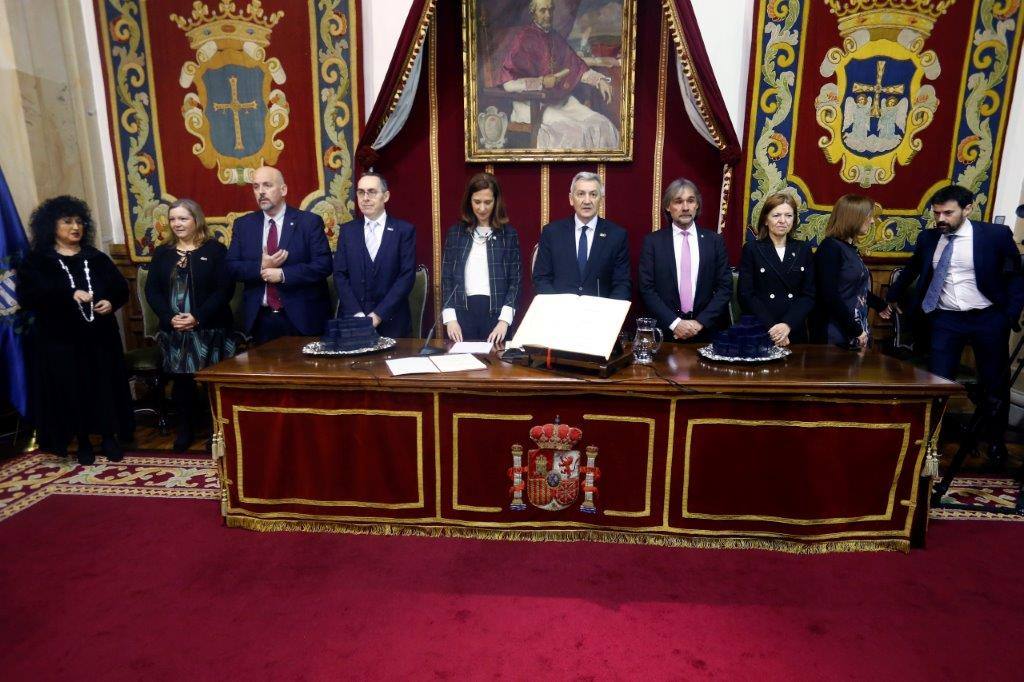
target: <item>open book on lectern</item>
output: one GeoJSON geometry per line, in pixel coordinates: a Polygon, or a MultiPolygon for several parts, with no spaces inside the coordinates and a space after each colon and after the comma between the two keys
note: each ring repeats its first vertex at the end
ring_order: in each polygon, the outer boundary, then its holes
{"type": "Polygon", "coordinates": [[[571,294],[542,294],[535,296],[514,337],[507,345],[511,347],[529,346],[594,356],[609,360],[630,307],[630,301],[571,294]]]}

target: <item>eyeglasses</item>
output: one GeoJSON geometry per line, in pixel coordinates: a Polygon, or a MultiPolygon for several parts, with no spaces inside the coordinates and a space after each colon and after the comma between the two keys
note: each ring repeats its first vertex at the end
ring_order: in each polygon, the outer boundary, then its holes
{"type": "Polygon", "coordinates": [[[355,194],[359,197],[363,197],[374,198],[381,194],[380,190],[374,189],[357,189],[355,194]]]}

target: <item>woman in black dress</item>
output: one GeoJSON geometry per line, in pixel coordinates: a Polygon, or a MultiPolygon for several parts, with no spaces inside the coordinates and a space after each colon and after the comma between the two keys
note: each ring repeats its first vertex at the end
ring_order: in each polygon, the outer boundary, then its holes
{"type": "Polygon", "coordinates": [[[77,460],[83,465],[96,462],[89,434],[101,435],[103,454],[111,461],[120,461],[124,455],[117,439],[132,440],[134,421],[121,337],[114,312],[128,302],[128,284],[109,257],[93,247],[94,227],[89,207],[79,199],[66,195],[45,200],[29,217],[33,238],[31,251],[18,271],[19,302],[31,314],[29,353],[33,413],[40,446],[63,457],[73,436],[78,438],[77,460]]]}
{"type": "Polygon", "coordinates": [[[856,241],[868,233],[875,221],[875,204],[870,198],[854,194],[848,194],[841,197],[836,203],[826,228],[826,237],[819,244],[815,257],[815,271],[817,302],[814,317],[812,338],[815,342],[836,344],[851,349],[862,349],[868,347],[870,336],[868,309],[883,310],[885,302],[870,290],[870,274],[857,249],[856,241]]]}
{"type": "Polygon", "coordinates": [[[460,221],[449,229],[443,249],[441,285],[443,306],[442,317],[448,337],[454,341],[488,341],[498,346],[503,343],[514,318],[521,281],[521,257],[517,232],[508,222],[508,216],[496,178],[488,173],[480,173],[473,176],[468,183],[462,200],[460,221]]]}
{"type": "Polygon", "coordinates": [[[756,232],[757,239],[743,245],[738,285],[738,299],[744,312],[755,315],[767,327],[772,341],[780,348],[793,343],[807,343],[808,337],[806,321],[815,304],[814,279],[812,261],[813,256],[809,243],[790,237],[797,213],[797,203],[792,194],[781,192],[768,197],[759,215],[756,232]]]}
{"type": "Polygon", "coordinates": [[[194,375],[198,370],[232,356],[235,352],[230,305],[234,284],[225,265],[226,247],[210,237],[203,212],[195,201],[183,198],[174,202],[169,209],[169,221],[172,233],[169,242],[157,248],[153,255],[145,292],[147,301],[158,317],[161,331],[156,336],[162,351],[164,371],[173,376],[172,401],[178,416],[178,426],[173,448],[178,452],[185,452],[192,442],[206,402],[198,394],[194,375]]]}

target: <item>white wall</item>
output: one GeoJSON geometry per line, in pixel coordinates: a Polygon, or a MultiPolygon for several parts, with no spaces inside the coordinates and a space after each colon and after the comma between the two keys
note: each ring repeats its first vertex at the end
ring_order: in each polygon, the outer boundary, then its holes
{"type": "MultiPolygon", "coordinates": [[[[746,93],[755,0],[691,0],[717,80],[734,126],[742,141],[745,123],[746,93]]],[[[365,116],[371,110],[388,67],[412,0],[362,0],[364,22],[365,116]]],[[[1024,195],[1024,156],[1018,150],[1024,150],[1024,68],[1018,70],[1015,91],[1017,95],[1012,106],[993,206],[993,216],[1004,215],[1008,224],[1014,225],[1014,211],[1024,195]]],[[[1024,221],[1019,221],[1018,237],[1024,236],[1024,221]]]]}
{"type": "Polygon", "coordinates": [[[390,61],[413,0],[362,0],[363,74],[364,103],[363,112],[364,122],[372,109],[388,69],[390,61]]]}

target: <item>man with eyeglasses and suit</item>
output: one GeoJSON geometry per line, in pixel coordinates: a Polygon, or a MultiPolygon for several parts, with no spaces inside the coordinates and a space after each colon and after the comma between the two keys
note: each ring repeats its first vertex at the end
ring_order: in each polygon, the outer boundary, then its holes
{"type": "Polygon", "coordinates": [[[338,316],[369,316],[380,335],[396,338],[411,336],[411,317],[408,300],[415,278],[415,231],[412,224],[389,215],[384,208],[390,197],[386,178],[370,170],[358,180],[356,193],[358,206],[363,216],[341,226],[334,261],[334,276],[339,302],[338,316]]]}

